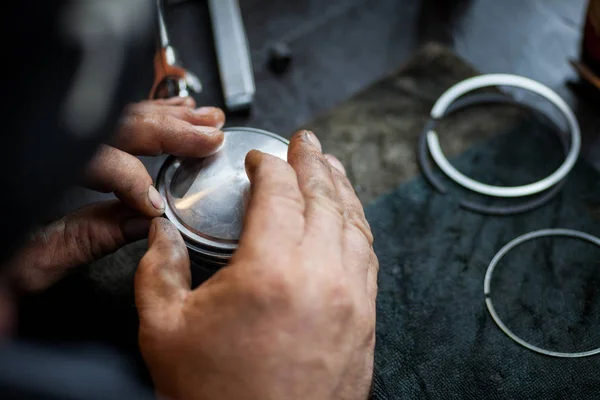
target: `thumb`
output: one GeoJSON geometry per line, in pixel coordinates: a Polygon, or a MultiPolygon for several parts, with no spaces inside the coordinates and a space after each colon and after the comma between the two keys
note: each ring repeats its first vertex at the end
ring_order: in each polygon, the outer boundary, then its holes
{"type": "Polygon", "coordinates": [[[75,267],[89,263],[115,251],[126,244],[147,237],[150,220],[118,201],[108,201],[87,206],[34,232],[21,250],[10,262],[12,277],[20,290],[27,292],[38,292],[46,289],[55,283],[75,267]]]}
{"type": "Polygon", "coordinates": [[[155,218],[150,226],[148,250],[140,262],[135,277],[135,299],[141,321],[149,319],[161,324],[165,322],[153,319],[155,315],[175,317],[175,313],[165,311],[179,306],[191,289],[191,277],[189,255],[183,239],[177,229],[167,220],[163,218],[155,218]]]}

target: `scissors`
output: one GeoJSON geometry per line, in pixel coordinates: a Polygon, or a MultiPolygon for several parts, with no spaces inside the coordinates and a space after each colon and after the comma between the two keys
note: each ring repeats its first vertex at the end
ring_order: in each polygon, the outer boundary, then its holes
{"type": "Polygon", "coordinates": [[[158,31],[159,47],[154,59],[155,79],[150,94],[150,99],[177,97],[185,97],[190,96],[190,92],[199,93],[202,91],[202,85],[198,77],[193,73],[187,70],[182,66],[176,51],[171,45],[164,17],[162,0],[156,0],[158,15],[158,31]]]}

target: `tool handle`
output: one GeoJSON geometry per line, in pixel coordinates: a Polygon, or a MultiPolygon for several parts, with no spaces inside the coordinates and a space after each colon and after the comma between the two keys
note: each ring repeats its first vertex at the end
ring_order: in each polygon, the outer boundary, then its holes
{"type": "Polygon", "coordinates": [[[248,109],[251,105],[255,92],[255,86],[250,54],[245,30],[242,19],[238,0],[209,0],[209,6],[220,76],[225,103],[228,110],[232,111],[248,109]]]}

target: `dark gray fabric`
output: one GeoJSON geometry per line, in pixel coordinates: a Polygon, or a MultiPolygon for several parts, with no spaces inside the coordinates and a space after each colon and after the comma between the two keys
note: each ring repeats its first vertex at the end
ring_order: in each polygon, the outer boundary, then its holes
{"type": "Polygon", "coordinates": [[[139,384],[135,379],[131,366],[116,353],[109,349],[95,346],[69,346],[50,349],[29,344],[4,343],[0,347],[0,399],[7,400],[109,400],[123,399],[132,400],[155,399],[152,391],[139,384]]]}
{"type": "MultiPolygon", "coordinates": [[[[595,399],[600,397],[600,356],[578,359],[558,359],[537,354],[517,345],[501,332],[489,315],[484,303],[483,280],[487,266],[497,251],[510,240],[529,231],[550,227],[573,228],[600,236],[600,177],[580,161],[558,198],[534,212],[508,217],[483,216],[461,209],[453,197],[438,194],[421,178],[415,179],[377,200],[366,209],[375,237],[375,249],[380,261],[376,358],[374,399],[595,399]]],[[[500,316],[510,328],[524,339],[542,347],[566,352],[588,350],[600,346],[600,295],[600,250],[590,244],[566,238],[534,240],[515,249],[498,264],[492,283],[492,298],[500,316]]],[[[560,148],[532,122],[522,122],[494,139],[470,149],[453,163],[467,175],[491,184],[506,185],[531,182],[542,177],[561,163],[560,148]]]]}

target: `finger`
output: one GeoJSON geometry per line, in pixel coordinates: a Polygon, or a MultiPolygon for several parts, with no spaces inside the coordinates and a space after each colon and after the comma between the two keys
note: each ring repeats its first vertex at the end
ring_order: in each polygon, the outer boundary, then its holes
{"type": "Polygon", "coordinates": [[[155,156],[165,153],[185,157],[204,157],[215,153],[222,146],[224,138],[223,132],[214,126],[197,126],[167,113],[150,113],[148,114],[134,114],[128,115],[122,119],[120,128],[114,140],[115,147],[132,154],[155,156]]]}
{"type": "Polygon", "coordinates": [[[340,202],[343,208],[344,219],[343,238],[343,266],[351,272],[355,272],[362,282],[366,283],[368,278],[368,272],[371,259],[373,236],[370,228],[365,216],[363,208],[353,188],[347,178],[338,168],[334,167],[335,161],[329,161],[332,165],[332,173],[340,202]]]}
{"type": "Polygon", "coordinates": [[[191,97],[181,97],[177,96],[166,99],[161,99],[147,100],[141,103],[157,104],[175,106],[183,106],[191,108],[196,108],[196,101],[191,97]]]}
{"type": "Polygon", "coordinates": [[[143,114],[170,115],[174,117],[188,122],[194,125],[202,126],[215,127],[219,129],[223,127],[225,122],[225,114],[220,108],[214,107],[202,107],[196,108],[196,102],[191,98],[181,98],[181,101],[176,98],[163,100],[148,100],[130,105],[127,109],[126,116],[140,115],[143,114]]]}
{"type": "Polygon", "coordinates": [[[312,241],[311,245],[315,250],[326,249],[329,254],[341,254],[343,219],[343,210],[338,198],[330,165],[322,153],[320,143],[313,132],[306,131],[300,131],[291,139],[288,155],[288,161],[297,173],[298,183],[305,200],[305,226],[306,240],[312,241]]]}
{"type": "Polygon", "coordinates": [[[159,314],[164,315],[166,309],[173,305],[177,306],[181,304],[186,295],[191,289],[191,275],[188,251],[180,234],[174,226],[167,220],[163,218],[157,218],[153,220],[150,228],[148,250],[140,262],[135,277],[135,301],[141,319],[150,318],[159,314]]]}
{"type": "Polygon", "coordinates": [[[221,109],[214,107],[208,107],[192,108],[184,107],[162,106],[154,112],[157,114],[166,114],[190,123],[197,126],[215,127],[215,128],[219,129],[223,127],[225,123],[225,114],[221,109]]]}
{"type": "Polygon", "coordinates": [[[116,196],[127,204],[150,217],[155,217],[163,214],[165,205],[158,191],[154,188],[152,179],[141,161],[135,157],[122,151],[109,146],[101,146],[99,151],[88,165],[84,174],[83,184],[91,189],[107,193],[114,192],[116,196]]]}
{"type": "Polygon", "coordinates": [[[144,101],[146,102],[137,103],[129,106],[127,110],[126,116],[155,114],[158,115],[170,115],[176,118],[189,122],[194,125],[212,126],[220,129],[225,123],[225,114],[220,108],[214,107],[204,107],[196,108],[195,105],[191,107],[185,104],[176,104],[174,105],[157,101],[144,101]]]}
{"type": "Polygon", "coordinates": [[[246,250],[256,251],[260,255],[265,249],[279,248],[285,250],[300,243],[304,233],[304,200],[300,190],[295,172],[288,163],[274,156],[257,151],[251,151],[246,158],[246,170],[251,183],[251,194],[246,213],[245,221],[240,243],[240,249],[237,254],[245,255],[246,250]]]}
{"type": "Polygon", "coordinates": [[[346,176],[344,167],[338,159],[331,155],[326,156],[332,168],[332,174],[339,201],[343,209],[344,223],[344,229],[356,230],[363,237],[370,247],[373,243],[373,236],[362,205],[356,194],[355,190],[346,176]]]}
{"type": "Polygon", "coordinates": [[[331,167],[335,168],[345,176],[347,175],[346,170],[342,163],[334,156],[330,154],[325,154],[325,157],[329,163],[331,167]]]}
{"type": "Polygon", "coordinates": [[[150,220],[125,205],[118,200],[95,204],[82,208],[74,213],[36,231],[30,238],[23,249],[12,262],[14,275],[18,287],[27,292],[36,292],[48,288],[75,267],[89,263],[117,250],[126,244],[147,237],[150,220]]]}

